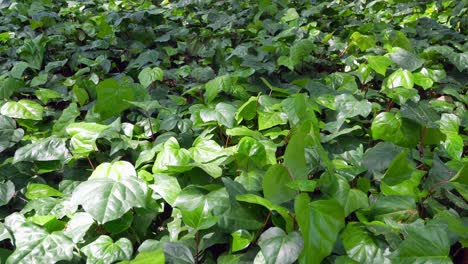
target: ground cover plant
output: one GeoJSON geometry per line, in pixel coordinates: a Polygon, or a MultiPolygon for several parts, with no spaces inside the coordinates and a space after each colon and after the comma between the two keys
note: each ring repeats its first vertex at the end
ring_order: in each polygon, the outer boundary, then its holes
{"type": "Polygon", "coordinates": [[[138,0],[104,1],[0,0],[0,263],[219,263],[223,264],[246,263],[460,263],[467,261],[468,225],[467,92],[467,1],[450,0],[426,1],[411,0],[304,1],[268,0],[252,1],[152,1],[138,0]]]}

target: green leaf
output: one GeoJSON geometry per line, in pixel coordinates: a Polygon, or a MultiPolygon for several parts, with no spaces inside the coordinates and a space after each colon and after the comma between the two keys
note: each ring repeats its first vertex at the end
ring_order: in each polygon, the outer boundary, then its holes
{"type": "Polygon", "coordinates": [[[390,89],[394,89],[399,87],[403,87],[404,88],[409,89],[413,88],[414,84],[414,79],[412,74],[410,71],[399,68],[399,69],[394,72],[389,76],[385,79],[384,84],[382,87],[390,89]]]}
{"type": "Polygon", "coordinates": [[[447,152],[452,159],[458,160],[462,157],[464,145],[463,138],[459,135],[458,131],[459,131],[460,120],[455,114],[444,113],[441,118],[439,122],[441,132],[446,135],[446,139],[443,144],[447,152]]]}
{"type": "Polygon", "coordinates": [[[213,101],[221,91],[229,91],[235,84],[237,80],[238,79],[229,75],[222,75],[224,76],[219,76],[205,84],[205,91],[204,98],[206,103],[209,103],[213,101]]]}
{"type": "Polygon", "coordinates": [[[416,169],[414,165],[409,162],[407,158],[408,150],[405,150],[396,156],[390,164],[389,167],[383,176],[382,181],[390,186],[399,184],[411,178],[416,174],[422,176],[424,172],[416,169]]]}
{"type": "Polygon", "coordinates": [[[17,143],[22,139],[24,134],[24,130],[20,128],[17,128],[15,121],[13,119],[6,116],[0,115],[0,152],[1,152],[13,146],[17,143]]]}
{"type": "Polygon", "coordinates": [[[10,200],[14,197],[15,193],[15,187],[14,183],[8,180],[9,181],[4,182],[0,184],[0,206],[2,206],[8,204],[10,200]]]}
{"type": "MultiPolygon", "coordinates": [[[[365,153],[363,157],[362,163],[370,172],[377,171],[382,171],[388,168],[393,159],[401,152],[401,148],[389,142],[380,142],[373,147],[368,149],[365,153]]],[[[386,132],[380,130],[375,133],[386,132]]]]}
{"type": "Polygon", "coordinates": [[[18,101],[11,101],[7,102],[1,107],[0,112],[3,115],[13,118],[25,119],[34,120],[42,120],[43,111],[43,107],[39,104],[30,100],[22,99],[18,101]]]}
{"type": "Polygon", "coordinates": [[[9,99],[15,93],[25,86],[24,82],[20,80],[13,78],[5,78],[7,79],[0,80],[0,100],[9,99]]]}
{"type": "Polygon", "coordinates": [[[146,264],[151,263],[158,264],[162,264],[166,263],[165,260],[164,252],[162,248],[156,250],[147,252],[140,252],[133,260],[127,261],[119,262],[119,264],[146,264]]]}
{"type": "Polygon", "coordinates": [[[304,249],[301,254],[300,261],[302,263],[314,264],[315,263],[321,263],[323,259],[331,253],[336,243],[339,232],[345,225],[344,219],[345,219],[344,211],[340,204],[335,200],[318,200],[311,203],[307,194],[301,194],[296,197],[294,208],[295,208],[297,222],[303,238],[304,240],[304,249]]]}
{"type": "Polygon", "coordinates": [[[159,195],[168,203],[172,206],[173,206],[177,197],[181,191],[181,189],[176,177],[164,174],[159,173],[154,175],[154,184],[153,184],[149,186],[153,191],[159,195]]]}
{"type": "Polygon", "coordinates": [[[366,50],[375,46],[375,39],[373,36],[365,35],[362,34],[358,32],[354,32],[350,37],[351,43],[357,46],[358,46],[361,51],[366,51],[366,50]]]}
{"type": "Polygon", "coordinates": [[[371,68],[376,72],[384,76],[386,75],[386,71],[389,66],[393,64],[392,60],[389,58],[385,56],[367,56],[368,63],[371,68]]]}
{"type": "Polygon", "coordinates": [[[119,218],[132,208],[137,207],[146,207],[146,202],[147,186],[142,180],[137,179],[135,175],[125,175],[121,174],[119,180],[115,179],[114,174],[106,174],[94,175],[95,175],[86,181],[79,184],[75,189],[72,195],[72,202],[77,205],[81,205],[86,212],[92,215],[95,220],[102,224],[119,218]]]}
{"type": "Polygon", "coordinates": [[[425,61],[426,60],[418,58],[415,54],[407,51],[407,50],[400,48],[396,48],[394,52],[389,54],[390,58],[400,67],[409,71],[414,71],[422,66],[425,61]]]}
{"type": "Polygon", "coordinates": [[[259,130],[263,130],[279,125],[286,124],[288,120],[288,116],[285,113],[281,112],[259,112],[258,115],[258,124],[259,130]]]}
{"type": "Polygon", "coordinates": [[[267,264],[290,264],[296,261],[299,255],[303,248],[303,241],[300,235],[296,232],[291,232],[290,234],[286,234],[283,230],[277,227],[272,227],[267,230],[263,232],[258,241],[262,253],[265,259],[267,264]]]}
{"type": "Polygon", "coordinates": [[[407,196],[382,196],[370,207],[370,215],[371,219],[382,221],[385,221],[386,219],[396,221],[406,221],[415,220],[417,215],[416,204],[414,198],[407,196]]]}
{"type": "Polygon", "coordinates": [[[131,241],[126,238],[121,238],[115,242],[108,236],[103,235],[91,243],[82,248],[81,250],[87,258],[87,263],[111,264],[119,260],[129,260],[132,256],[133,251],[133,247],[131,241]]]}
{"type": "Polygon", "coordinates": [[[390,261],[385,257],[385,248],[381,248],[378,243],[376,238],[374,238],[370,232],[366,230],[365,225],[357,222],[350,222],[346,227],[342,234],[340,235],[342,240],[343,244],[348,256],[359,263],[386,263],[390,261]]]}
{"type": "Polygon", "coordinates": [[[342,120],[360,115],[363,117],[367,117],[372,109],[372,105],[369,101],[365,100],[358,101],[355,97],[350,94],[342,94],[335,97],[335,108],[339,111],[337,116],[337,120],[342,120]]]}
{"type": "Polygon", "coordinates": [[[403,264],[408,263],[453,263],[449,256],[450,250],[450,243],[447,232],[443,226],[428,224],[426,226],[420,225],[410,225],[405,228],[406,239],[401,243],[396,251],[392,254],[391,259],[403,264]]]}
{"type": "Polygon", "coordinates": [[[103,132],[110,127],[103,125],[95,123],[79,122],[81,123],[73,123],[69,124],[66,128],[66,132],[71,136],[70,144],[72,152],[77,155],[81,155],[85,156],[92,152],[97,150],[96,141],[101,135],[102,131],[103,132]]]}
{"type": "Polygon", "coordinates": [[[295,20],[299,18],[299,14],[297,12],[295,8],[288,8],[282,17],[281,20],[283,22],[289,22],[293,20],[295,20]]]}
{"type": "Polygon", "coordinates": [[[43,104],[47,104],[50,99],[55,99],[60,98],[63,96],[57,92],[53,90],[47,89],[39,88],[35,93],[37,97],[43,104]]]}
{"type": "Polygon", "coordinates": [[[163,79],[163,70],[157,67],[154,68],[146,67],[139,73],[138,78],[141,84],[146,88],[150,85],[155,81],[162,81],[163,79]]]}
{"type": "Polygon", "coordinates": [[[297,179],[292,181],[291,181],[286,184],[287,187],[292,189],[295,190],[305,192],[312,192],[315,190],[317,183],[317,182],[313,180],[301,179],[297,179]]]}
{"type": "MultiPolygon", "coordinates": [[[[30,86],[33,87],[39,86],[44,84],[47,83],[48,78],[48,74],[46,73],[40,73],[40,74],[34,77],[31,81],[30,86]]],[[[43,90],[47,90],[49,89],[45,89],[43,90]]],[[[37,90],[36,93],[37,95],[37,90]]]]}
{"type": "Polygon", "coordinates": [[[76,103],[72,103],[66,108],[65,108],[60,116],[56,121],[53,126],[52,130],[54,135],[61,136],[65,136],[66,134],[65,128],[66,129],[68,125],[72,124],[75,120],[80,114],[80,112],[76,103]]]}
{"type": "Polygon", "coordinates": [[[42,33],[41,35],[40,35],[33,39],[26,39],[23,45],[17,51],[21,58],[28,62],[31,67],[38,70],[41,69],[45,51],[45,46],[42,41],[43,37],[42,33]]]}
{"type": "Polygon", "coordinates": [[[55,196],[58,197],[62,197],[63,193],[48,185],[44,184],[38,184],[32,183],[27,186],[27,189],[25,194],[26,198],[31,199],[35,199],[39,198],[55,196]]]}
{"type": "Polygon", "coordinates": [[[368,198],[366,194],[360,190],[356,189],[350,189],[348,193],[347,198],[344,205],[344,211],[346,216],[350,215],[353,212],[359,209],[361,209],[369,207],[369,203],[368,198]]]}
{"type": "Polygon", "coordinates": [[[313,41],[312,41],[308,39],[303,39],[294,43],[294,44],[290,49],[290,53],[289,57],[291,62],[293,66],[295,66],[299,64],[304,61],[304,60],[313,50],[315,46],[314,45],[313,41]]]}
{"type": "Polygon", "coordinates": [[[440,120],[439,116],[435,110],[425,101],[421,101],[417,103],[417,104],[413,102],[409,102],[401,107],[401,116],[414,121],[422,126],[430,128],[439,128],[435,121],[440,120]]]}
{"type": "Polygon", "coordinates": [[[251,97],[241,106],[240,106],[236,112],[235,118],[238,123],[239,123],[243,120],[251,120],[256,116],[257,112],[258,96],[256,97],[251,97]]]}
{"type": "Polygon", "coordinates": [[[288,184],[291,183],[292,179],[287,168],[280,164],[277,164],[270,167],[267,171],[263,177],[262,187],[265,198],[274,203],[278,204],[292,200],[294,198],[295,192],[287,187],[288,184]]]}
{"type": "Polygon", "coordinates": [[[138,88],[137,86],[133,86],[128,83],[119,82],[114,79],[106,79],[98,84],[96,88],[97,92],[97,102],[94,107],[94,110],[101,115],[101,119],[105,120],[111,117],[119,114],[131,106],[127,101],[133,101],[136,99],[136,95],[138,88]]]}
{"type": "Polygon", "coordinates": [[[209,193],[206,191],[196,187],[190,186],[181,191],[177,197],[174,203],[174,207],[178,208],[181,211],[182,215],[183,222],[187,225],[197,230],[207,229],[216,224],[217,218],[212,215],[213,204],[209,199],[209,193]]]}
{"type": "Polygon", "coordinates": [[[175,138],[171,137],[164,143],[162,151],[158,154],[152,170],[154,174],[155,173],[160,173],[182,172],[190,170],[194,167],[190,165],[192,160],[190,152],[186,149],[180,148],[179,144],[175,138]]]}
{"type": "Polygon", "coordinates": [[[13,68],[11,69],[10,74],[11,77],[17,79],[21,79],[23,76],[25,70],[31,67],[31,65],[23,61],[20,61],[15,63],[13,68]]]}
{"type": "Polygon", "coordinates": [[[259,196],[252,194],[244,194],[242,195],[237,195],[236,198],[239,201],[260,205],[266,208],[271,211],[275,211],[277,212],[282,216],[286,223],[286,229],[289,233],[292,230],[293,226],[293,221],[287,209],[281,206],[276,205],[271,202],[268,200],[259,196]]]}
{"type": "Polygon", "coordinates": [[[73,240],[74,243],[77,243],[81,241],[84,237],[86,233],[89,229],[94,223],[94,221],[91,215],[87,213],[81,212],[79,212],[72,216],[68,223],[67,223],[66,227],[64,231],[64,234],[73,240]]]}
{"type": "Polygon", "coordinates": [[[134,177],[138,176],[132,164],[126,161],[117,161],[110,163],[103,163],[97,166],[96,168],[88,179],[109,178],[118,181],[124,178],[134,177]]]}
{"type": "Polygon", "coordinates": [[[5,263],[9,264],[18,263],[18,264],[39,263],[55,263],[62,260],[65,261],[72,261],[74,243],[66,236],[61,232],[57,232],[49,233],[44,229],[30,222],[16,223],[14,228],[10,227],[13,231],[16,249],[8,258],[5,263]]]}
{"type": "Polygon", "coordinates": [[[130,211],[126,213],[122,216],[123,217],[108,222],[104,224],[104,226],[105,230],[111,234],[118,234],[130,228],[134,219],[134,214],[130,211]]]}
{"type": "Polygon", "coordinates": [[[234,252],[242,250],[249,246],[251,242],[254,238],[252,234],[251,234],[246,230],[242,230],[242,229],[231,233],[232,240],[231,247],[231,251],[234,252]]]}
{"type": "Polygon", "coordinates": [[[70,155],[66,146],[66,140],[54,136],[45,138],[22,147],[16,150],[14,157],[13,162],[16,163],[24,161],[52,161],[56,160],[60,161],[64,161],[70,158],[70,155]]]}
{"type": "Polygon", "coordinates": [[[420,126],[417,124],[404,118],[403,119],[399,113],[395,114],[388,112],[382,112],[374,118],[371,125],[372,137],[375,139],[380,139],[391,142],[403,147],[413,147],[417,145],[420,139],[420,126]]]}

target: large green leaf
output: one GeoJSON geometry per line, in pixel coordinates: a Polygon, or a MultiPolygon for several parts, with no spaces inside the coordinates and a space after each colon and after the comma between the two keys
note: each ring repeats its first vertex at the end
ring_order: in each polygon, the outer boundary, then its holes
{"type": "Polygon", "coordinates": [[[296,261],[303,247],[303,241],[301,237],[297,232],[293,232],[289,234],[287,234],[281,229],[277,227],[272,227],[267,230],[263,232],[258,241],[260,247],[263,255],[267,264],[288,264],[292,263],[296,261]]]}
{"type": "Polygon", "coordinates": [[[106,163],[98,166],[93,174],[87,181],[83,182],[76,187],[71,198],[74,204],[81,205],[86,212],[92,215],[95,220],[102,224],[119,218],[129,210],[134,207],[146,207],[147,186],[144,182],[136,177],[133,167],[124,162],[118,162],[111,165],[106,163]],[[124,171],[119,171],[122,167],[124,171]]]}
{"type": "Polygon", "coordinates": [[[14,220],[15,224],[9,224],[8,227],[13,231],[16,250],[9,257],[5,262],[9,264],[18,263],[18,264],[25,263],[54,263],[62,260],[65,261],[72,261],[74,243],[60,231],[49,233],[44,229],[30,222],[25,222],[24,219],[22,221],[14,220]]]}
{"type": "Polygon", "coordinates": [[[26,119],[33,120],[42,120],[43,112],[43,107],[39,104],[33,101],[25,99],[22,99],[18,101],[10,101],[4,104],[0,109],[0,114],[13,118],[26,119]]]}
{"type": "Polygon", "coordinates": [[[95,142],[108,127],[108,126],[103,125],[95,123],[79,122],[81,123],[73,123],[69,124],[66,128],[66,132],[71,136],[70,146],[73,153],[77,155],[86,155],[98,149],[95,142]]]}
{"type": "Polygon", "coordinates": [[[96,240],[82,248],[81,250],[87,258],[87,263],[106,264],[110,264],[115,262],[119,260],[128,260],[131,258],[133,251],[133,247],[131,241],[126,238],[121,238],[115,242],[108,236],[102,235],[96,239],[96,240]]]}
{"type": "Polygon", "coordinates": [[[321,263],[323,259],[331,253],[337,240],[338,234],[345,225],[344,218],[344,211],[341,205],[336,200],[319,200],[312,202],[306,194],[301,194],[296,197],[295,206],[296,217],[304,242],[304,249],[301,254],[300,263],[321,263]]]}

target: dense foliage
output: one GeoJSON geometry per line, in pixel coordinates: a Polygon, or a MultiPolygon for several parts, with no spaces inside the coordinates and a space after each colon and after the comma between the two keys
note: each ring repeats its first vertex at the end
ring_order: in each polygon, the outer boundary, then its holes
{"type": "Polygon", "coordinates": [[[289,1],[285,0],[235,1],[186,0],[176,1],[115,0],[105,1],[0,0],[0,258],[7,263],[279,263],[449,263],[463,261],[463,247],[468,246],[468,160],[465,156],[468,141],[467,84],[468,55],[466,1],[448,0],[379,0],[289,1]]]}

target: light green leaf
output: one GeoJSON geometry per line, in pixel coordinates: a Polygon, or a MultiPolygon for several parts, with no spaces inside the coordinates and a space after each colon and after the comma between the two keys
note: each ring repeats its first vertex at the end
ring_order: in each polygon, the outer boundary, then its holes
{"type": "Polygon", "coordinates": [[[87,263],[106,264],[110,264],[115,262],[119,260],[129,260],[132,256],[133,251],[133,247],[131,241],[126,238],[121,238],[115,242],[108,236],[102,235],[96,240],[82,248],[81,250],[87,257],[87,263]]]}
{"type": "Polygon", "coordinates": [[[368,35],[364,35],[356,31],[350,37],[351,43],[357,46],[358,46],[361,51],[366,51],[366,50],[375,46],[375,38],[372,36],[368,35]]]}
{"type": "Polygon", "coordinates": [[[43,107],[39,104],[30,100],[22,99],[18,101],[11,101],[7,102],[1,107],[0,112],[3,115],[13,118],[25,119],[34,120],[42,120],[43,111],[43,107]]]}
{"type": "Polygon", "coordinates": [[[394,143],[397,145],[405,147],[413,147],[417,145],[420,139],[420,126],[417,124],[407,119],[401,118],[401,115],[398,113],[395,115],[389,112],[382,112],[376,116],[372,122],[371,128],[372,134],[373,139],[380,139],[394,143]]]}
{"type": "Polygon", "coordinates": [[[19,264],[42,263],[55,263],[62,260],[65,261],[72,261],[74,243],[66,236],[61,232],[57,232],[49,233],[44,229],[30,222],[24,222],[22,223],[18,223],[17,226],[11,227],[14,235],[16,249],[9,257],[6,261],[7,264],[19,264]]]}
{"type": "Polygon", "coordinates": [[[38,89],[37,89],[35,93],[37,97],[43,104],[47,104],[50,99],[55,99],[60,98],[63,96],[57,92],[53,90],[40,88],[38,89]]]}
{"type": "Polygon", "coordinates": [[[54,196],[58,197],[62,197],[63,193],[48,185],[44,184],[30,183],[27,187],[26,193],[25,194],[26,198],[30,199],[34,199],[48,197],[54,196]]]}
{"type": "Polygon", "coordinates": [[[66,160],[71,157],[65,144],[66,140],[52,136],[52,137],[45,138],[22,147],[16,150],[13,161],[15,163],[25,161],[52,161],[57,160],[62,161],[66,160]]]}
{"type": "Polygon", "coordinates": [[[140,252],[135,258],[135,259],[128,261],[119,262],[119,264],[150,264],[148,263],[157,264],[162,264],[166,263],[165,260],[164,252],[162,248],[156,250],[147,252],[140,252]]]}
{"type": "Polygon", "coordinates": [[[155,81],[162,81],[163,79],[163,72],[161,68],[155,67],[154,68],[146,67],[139,73],[138,78],[141,84],[146,88],[152,83],[155,81]]]}
{"type": "Polygon", "coordinates": [[[393,63],[391,59],[385,56],[367,56],[368,63],[371,68],[376,72],[384,76],[386,75],[386,71],[389,66],[393,63]]]}
{"type": "Polygon", "coordinates": [[[174,205],[175,201],[181,190],[181,188],[178,182],[176,177],[164,174],[159,173],[154,175],[154,184],[153,184],[149,186],[153,191],[159,195],[168,203],[172,206],[174,205]]]}
{"type": "Polygon", "coordinates": [[[105,178],[96,178],[90,179],[78,185],[75,189],[72,196],[72,202],[77,205],[81,205],[86,212],[92,215],[95,220],[102,224],[119,218],[132,208],[137,207],[146,207],[146,201],[147,187],[145,183],[135,177],[123,177],[118,181],[117,181],[107,177],[105,178]]]}
{"type": "Polygon", "coordinates": [[[409,151],[405,150],[396,156],[389,166],[389,167],[383,176],[382,179],[383,182],[391,186],[399,184],[405,181],[411,179],[413,176],[421,178],[424,172],[416,169],[414,165],[409,162],[407,158],[408,152],[409,151]]]}
{"type": "Polygon", "coordinates": [[[65,230],[64,229],[64,234],[73,240],[74,243],[77,243],[81,241],[84,237],[89,228],[94,224],[94,221],[91,215],[87,213],[81,212],[79,212],[72,216],[68,223],[67,224],[65,230]]]}
{"type": "Polygon", "coordinates": [[[209,103],[213,101],[221,91],[229,91],[235,84],[237,80],[238,79],[229,75],[222,75],[224,76],[219,76],[205,84],[205,91],[204,98],[206,103],[209,103]]]}
{"type": "Polygon", "coordinates": [[[242,250],[249,246],[251,242],[254,238],[252,234],[251,234],[246,230],[241,229],[231,233],[232,240],[231,247],[231,251],[234,252],[242,250]]]}
{"type": "Polygon", "coordinates": [[[57,119],[52,128],[53,134],[61,137],[66,135],[66,131],[65,130],[67,126],[73,123],[74,123],[75,119],[80,115],[80,112],[76,103],[71,103],[68,107],[64,109],[60,117],[57,119]]]}
{"type": "Polygon", "coordinates": [[[96,88],[97,92],[97,102],[94,107],[95,112],[99,113],[101,115],[101,119],[107,119],[120,113],[130,107],[130,104],[126,101],[134,101],[136,98],[136,93],[138,93],[139,87],[128,83],[119,82],[114,79],[106,79],[98,84],[96,88]]]}
{"type": "Polygon", "coordinates": [[[79,122],[81,123],[73,123],[69,124],[66,128],[66,132],[71,136],[70,146],[73,153],[77,155],[81,155],[85,156],[92,152],[97,150],[97,147],[95,141],[100,137],[102,132],[103,132],[110,127],[103,125],[95,123],[79,122]]]}
{"type": "Polygon", "coordinates": [[[258,124],[259,130],[263,130],[279,125],[286,124],[288,120],[288,115],[282,112],[259,112],[258,115],[258,124]]]}
{"type": "Polygon", "coordinates": [[[384,85],[381,87],[389,89],[394,89],[399,87],[403,87],[404,88],[409,89],[413,88],[414,84],[414,79],[412,74],[410,71],[399,68],[399,69],[394,72],[384,80],[384,85]]]}
{"type": "Polygon", "coordinates": [[[190,165],[192,160],[190,152],[186,149],[180,148],[179,144],[175,138],[171,137],[164,143],[162,151],[158,154],[152,170],[154,174],[155,173],[160,173],[182,172],[190,170],[194,167],[190,165]]]}
{"type": "Polygon", "coordinates": [[[110,163],[103,163],[97,166],[91,175],[88,179],[109,178],[118,181],[124,178],[129,178],[138,176],[132,164],[126,161],[117,161],[110,163]]]}

